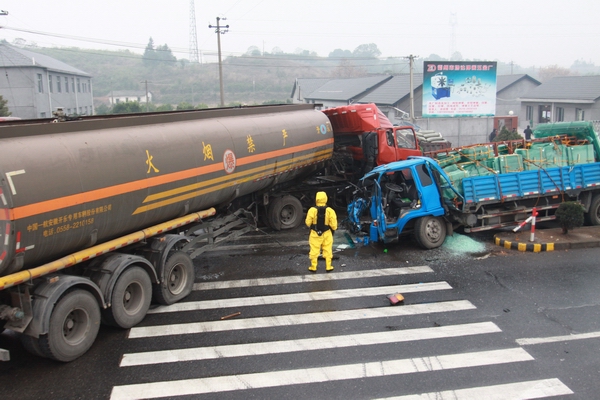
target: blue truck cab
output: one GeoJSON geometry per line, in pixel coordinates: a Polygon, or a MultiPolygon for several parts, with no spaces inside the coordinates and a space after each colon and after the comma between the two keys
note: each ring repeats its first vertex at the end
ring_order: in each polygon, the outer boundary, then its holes
{"type": "Polygon", "coordinates": [[[407,160],[395,162],[374,168],[360,180],[361,191],[348,207],[350,226],[354,232],[362,231],[368,234],[371,241],[387,243],[397,240],[403,235],[412,234],[422,248],[431,249],[442,245],[447,235],[451,235],[455,227],[462,226],[467,233],[519,225],[530,216],[535,206],[539,222],[556,219],[554,213],[561,203],[567,201],[577,201],[582,205],[586,222],[590,225],[600,225],[600,162],[594,161],[587,163],[508,173],[496,173],[483,176],[466,177],[460,181],[460,187],[455,186],[450,178],[435,160],[427,157],[411,157],[407,160]]]}
{"type": "Polygon", "coordinates": [[[420,245],[425,248],[435,248],[442,244],[448,232],[452,229],[445,217],[448,211],[442,197],[442,190],[451,190],[460,196],[455,190],[446,174],[433,159],[425,157],[411,157],[407,160],[395,162],[377,167],[365,175],[361,180],[364,195],[362,200],[355,200],[349,207],[349,214],[351,222],[356,226],[360,225],[360,215],[368,206],[370,213],[369,237],[371,241],[391,242],[397,239],[401,234],[413,232],[420,245]],[[369,200],[365,201],[366,196],[369,200]]]}

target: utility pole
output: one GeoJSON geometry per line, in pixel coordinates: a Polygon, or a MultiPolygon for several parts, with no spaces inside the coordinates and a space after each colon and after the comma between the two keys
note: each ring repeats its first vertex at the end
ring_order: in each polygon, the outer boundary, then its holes
{"type": "Polygon", "coordinates": [[[411,123],[413,124],[415,123],[414,110],[414,92],[413,75],[414,63],[414,59],[418,57],[419,56],[409,55],[410,56],[405,57],[409,59],[409,65],[410,79],[409,77],[410,85],[410,115],[411,123]]]}
{"type": "Polygon", "coordinates": [[[216,17],[217,24],[216,26],[210,25],[209,26],[210,29],[215,28],[215,33],[217,33],[218,45],[218,60],[219,70],[220,92],[220,102],[221,107],[224,107],[224,92],[223,83],[222,66],[221,47],[220,36],[228,31],[229,25],[221,26],[220,24],[220,20],[227,20],[224,18],[216,17]]]}
{"type": "Polygon", "coordinates": [[[144,83],[145,83],[145,87],[146,101],[146,112],[150,111],[149,110],[149,98],[148,85],[148,81],[146,80],[141,82],[144,83]]]}

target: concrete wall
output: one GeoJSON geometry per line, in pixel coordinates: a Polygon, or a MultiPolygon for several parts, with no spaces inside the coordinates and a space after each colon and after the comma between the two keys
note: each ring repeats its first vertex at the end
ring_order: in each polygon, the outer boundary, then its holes
{"type": "Polygon", "coordinates": [[[519,117],[519,131],[524,130],[529,123],[525,118],[526,116],[524,109],[522,110],[520,98],[526,93],[537,87],[538,85],[528,79],[521,79],[519,82],[506,88],[497,94],[496,103],[496,116],[503,116],[510,115],[509,112],[511,111],[519,117]]]}
{"type": "Polygon", "coordinates": [[[1,68],[0,73],[0,94],[7,101],[7,105],[12,116],[27,119],[41,118],[44,112],[46,118],[52,117],[52,111],[59,107],[63,108],[66,113],[69,108],[72,114],[85,114],[86,106],[88,115],[93,114],[93,96],[90,77],[79,77],[82,84],[85,79],[87,86],[87,92],[77,92],[77,84],[75,84],[75,92],[72,91],[71,78],[75,78],[75,83],[78,76],[52,71],[37,67],[20,67],[18,68],[1,68]],[[42,74],[43,93],[38,92],[38,74],[42,74]],[[51,93],[48,82],[48,75],[52,75],[53,88],[51,93]],[[65,76],[69,79],[69,92],[65,90],[65,76]],[[61,78],[61,92],[58,92],[57,77],[61,78]]]}
{"type": "Polygon", "coordinates": [[[488,137],[493,128],[493,117],[487,118],[433,118],[417,119],[416,123],[422,130],[433,130],[440,133],[447,140],[451,142],[453,147],[464,146],[468,145],[488,142],[488,137]]]}
{"type": "Polygon", "coordinates": [[[529,123],[525,119],[527,106],[533,106],[533,124],[532,128],[543,122],[539,121],[540,106],[550,106],[552,111],[552,120],[548,122],[559,122],[556,120],[557,116],[556,108],[560,107],[564,109],[564,117],[563,121],[568,122],[576,120],[576,109],[582,109],[584,112],[584,120],[588,121],[593,120],[600,120],[600,102],[590,103],[562,103],[558,102],[554,103],[546,102],[522,102],[519,118],[520,116],[520,127],[529,123]]]}

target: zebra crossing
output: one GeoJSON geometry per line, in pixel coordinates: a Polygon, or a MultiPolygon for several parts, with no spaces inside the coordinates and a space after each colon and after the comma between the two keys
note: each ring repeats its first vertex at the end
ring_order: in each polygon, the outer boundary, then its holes
{"type": "MultiPolygon", "coordinates": [[[[392,357],[379,361],[357,359],[349,363],[327,363],[296,368],[260,369],[260,362],[254,371],[236,371],[236,359],[294,354],[307,354],[319,361],[319,352],[336,349],[369,350],[371,346],[384,345],[397,346],[403,343],[422,343],[480,337],[501,333],[501,329],[493,322],[483,321],[428,327],[410,328],[390,331],[358,332],[291,339],[267,340],[244,343],[228,343],[209,346],[170,348],[157,348],[150,351],[123,354],[119,367],[125,369],[194,363],[200,364],[214,360],[230,363],[232,374],[215,376],[207,375],[181,379],[174,374],[160,381],[131,383],[113,387],[111,396],[113,400],[186,396],[223,395],[250,390],[266,390],[285,389],[292,392],[297,388],[334,382],[353,381],[368,382],[378,378],[412,376],[470,369],[476,372],[478,367],[493,367],[535,362],[534,358],[525,350],[517,345],[477,351],[451,352],[405,357],[392,357]]],[[[358,271],[258,279],[197,283],[194,288],[204,294],[214,290],[238,288],[273,287],[284,293],[219,300],[193,300],[151,310],[151,314],[166,317],[175,313],[197,315],[197,311],[236,307],[256,307],[336,300],[345,302],[396,293],[451,292],[452,288],[447,282],[432,282],[312,291],[311,284],[325,281],[351,283],[358,279],[383,278],[396,283],[399,277],[420,280],[433,271],[427,266],[358,271]],[[303,292],[296,293],[298,284],[302,284],[303,292]]],[[[254,317],[133,327],[129,332],[128,340],[134,341],[152,338],[175,340],[192,335],[201,338],[204,333],[247,332],[276,327],[303,328],[333,323],[349,323],[356,321],[374,322],[437,314],[473,312],[476,308],[470,301],[458,299],[392,306],[275,315],[264,317],[254,317]]],[[[397,397],[381,397],[397,399],[513,399],[540,398],[571,394],[571,390],[559,380],[553,377],[487,385],[480,385],[476,380],[468,387],[429,391],[424,386],[422,392],[406,394],[400,385],[397,397]]],[[[300,389],[294,398],[305,398],[300,389]]],[[[153,340],[157,347],[165,341],[153,340]]]]}

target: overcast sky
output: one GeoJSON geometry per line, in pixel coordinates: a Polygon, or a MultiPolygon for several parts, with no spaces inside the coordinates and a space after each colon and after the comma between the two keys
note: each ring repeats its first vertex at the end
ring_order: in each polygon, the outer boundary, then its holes
{"type": "MultiPolygon", "coordinates": [[[[227,18],[223,23],[230,25],[228,33],[222,36],[223,55],[241,55],[252,45],[270,53],[276,46],[288,54],[300,49],[312,51],[325,58],[334,49],[354,50],[360,44],[375,43],[384,57],[401,57],[411,55],[423,57],[435,54],[448,58],[453,48],[466,59],[511,61],[523,67],[557,65],[567,67],[579,59],[600,65],[600,24],[598,20],[600,0],[478,0],[321,0],[195,0],[195,17],[199,52],[208,55],[217,51],[216,33],[207,26],[216,24],[216,17],[227,18]]],[[[10,42],[19,37],[44,47],[72,46],[116,50],[126,48],[141,54],[151,36],[156,45],[168,44],[177,58],[189,58],[190,40],[190,0],[8,0],[0,1],[0,8],[10,14],[0,17],[0,37],[10,42]]]]}

